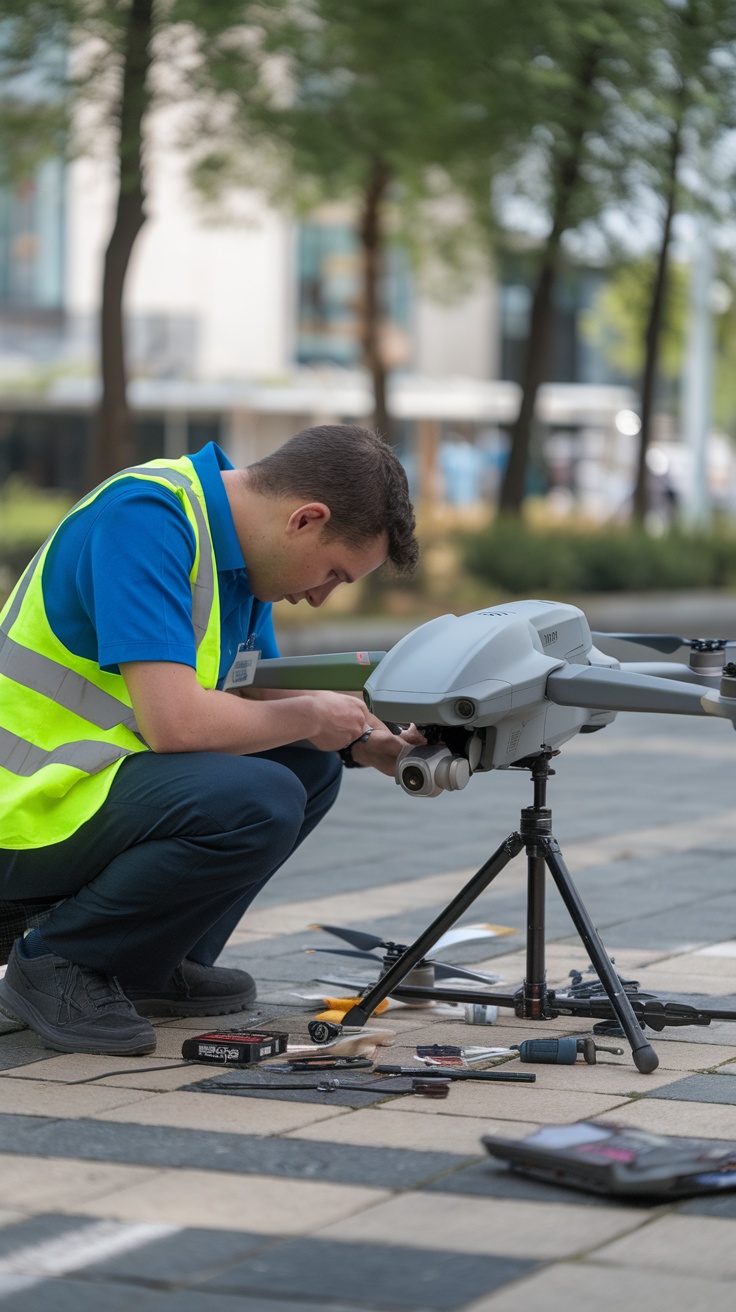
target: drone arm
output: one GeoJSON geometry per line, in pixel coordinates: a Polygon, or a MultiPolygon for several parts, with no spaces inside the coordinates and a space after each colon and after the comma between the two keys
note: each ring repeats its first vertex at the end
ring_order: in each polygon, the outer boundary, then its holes
{"type": "Polygon", "coordinates": [[[696,686],[717,688],[720,681],[720,672],[716,675],[711,676],[700,674],[681,662],[676,663],[651,661],[641,662],[622,662],[620,666],[621,670],[627,673],[641,674],[649,678],[654,677],[663,679],[688,682],[696,686]]]}
{"type": "Polygon", "coordinates": [[[548,676],[546,687],[546,697],[555,704],[596,710],[633,711],[703,715],[707,713],[702,702],[703,693],[701,688],[691,683],[673,681],[612,668],[575,665],[568,665],[548,676]]]}

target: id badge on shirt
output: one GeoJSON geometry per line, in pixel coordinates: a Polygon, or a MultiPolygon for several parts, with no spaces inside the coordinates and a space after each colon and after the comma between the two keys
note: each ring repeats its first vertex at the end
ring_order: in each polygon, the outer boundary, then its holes
{"type": "Polygon", "coordinates": [[[239,643],[234,661],[224,680],[223,690],[237,689],[249,686],[253,683],[258,662],[262,652],[253,649],[246,643],[239,643]]]}

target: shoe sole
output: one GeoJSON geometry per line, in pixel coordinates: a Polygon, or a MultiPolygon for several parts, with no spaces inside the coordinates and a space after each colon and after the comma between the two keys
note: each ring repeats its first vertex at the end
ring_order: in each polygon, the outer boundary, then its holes
{"type": "Polygon", "coordinates": [[[257,994],[255,989],[248,993],[236,998],[226,997],[192,1000],[193,999],[169,1000],[158,998],[131,998],[130,993],[126,994],[138,1013],[158,1017],[179,1017],[212,1016],[232,1014],[246,1010],[255,1003],[257,994]]]}
{"type": "Polygon", "coordinates": [[[55,1050],[68,1053],[82,1053],[96,1055],[146,1055],[154,1051],[156,1046],[155,1034],[150,1038],[134,1037],[102,1044],[97,1040],[80,1038],[76,1039],[67,1038],[51,1025],[25,1000],[8,985],[7,979],[1,979],[0,984],[0,1009],[35,1032],[45,1044],[55,1050]]]}

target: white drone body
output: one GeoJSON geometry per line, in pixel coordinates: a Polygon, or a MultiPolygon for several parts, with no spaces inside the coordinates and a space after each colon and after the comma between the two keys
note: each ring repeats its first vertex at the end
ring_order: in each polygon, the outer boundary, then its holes
{"type": "Polygon", "coordinates": [[[719,715],[736,722],[736,699],[717,692],[718,678],[693,675],[686,666],[651,664],[652,674],[644,673],[647,663],[625,666],[596,648],[584,612],[570,604],[528,599],[457,616],[448,614],[423,625],[398,642],[376,666],[363,688],[368,708],[380,719],[432,728],[430,747],[409,749],[397,763],[397,780],[410,794],[425,796],[464,787],[473,772],[508,767],[524,759],[558,748],[580,732],[591,732],[611,722],[619,710],[719,715]],[[464,731],[461,751],[457,751],[458,730],[464,731]],[[442,739],[449,739],[450,747],[441,747],[442,739]]]}

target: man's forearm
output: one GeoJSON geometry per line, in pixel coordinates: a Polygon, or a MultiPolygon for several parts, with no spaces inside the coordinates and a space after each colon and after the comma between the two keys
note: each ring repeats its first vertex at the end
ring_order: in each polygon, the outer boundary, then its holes
{"type": "Polygon", "coordinates": [[[257,698],[234,697],[224,692],[201,688],[191,667],[170,663],[139,662],[120,667],[130,694],[140,731],[150,747],[158,753],[208,751],[238,754],[248,754],[267,750],[306,738],[325,750],[336,750],[359,736],[365,729],[367,712],[359,700],[332,693],[305,692],[292,696],[257,698]]]}

